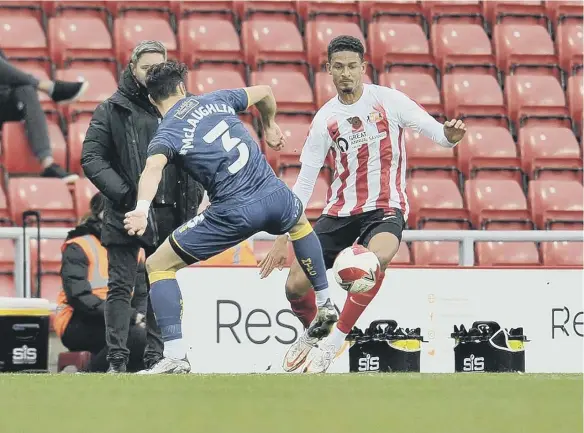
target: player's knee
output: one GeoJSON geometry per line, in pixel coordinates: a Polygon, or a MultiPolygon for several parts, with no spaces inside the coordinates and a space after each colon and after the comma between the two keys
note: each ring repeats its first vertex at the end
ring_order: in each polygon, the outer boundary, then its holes
{"type": "Polygon", "coordinates": [[[163,261],[162,261],[157,253],[154,253],[154,254],[147,258],[145,263],[145,267],[148,274],[151,274],[152,272],[167,271],[172,270],[165,266],[164,267],[163,261]]]}
{"type": "Polygon", "coordinates": [[[292,266],[290,273],[286,281],[285,287],[287,299],[297,299],[302,297],[310,290],[311,286],[309,281],[299,266],[292,266]]]}

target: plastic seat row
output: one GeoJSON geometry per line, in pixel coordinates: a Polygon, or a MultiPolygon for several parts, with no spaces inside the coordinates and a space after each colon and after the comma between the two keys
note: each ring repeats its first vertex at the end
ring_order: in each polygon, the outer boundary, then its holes
{"type": "MultiPolygon", "coordinates": [[[[48,19],[47,38],[40,22],[32,16],[11,15],[0,7],[0,17],[9,23],[3,27],[3,47],[10,56],[50,56],[60,68],[72,61],[102,60],[109,61],[116,59],[123,65],[128,61],[128,54],[138,41],[146,39],[158,39],[165,43],[171,56],[192,64],[202,61],[244,61],[254,66],[266,61],[306,61],[319,70],[326,60],[326,46],[333,37],[340,34],[354,35],[365,42],[365,37],[358,24],[349,20],[339,20],[326,13],[322,19],[307,21],[304,41],[296,22],[286,14],[257,14],[242,23],[241,39],[228,15],[191,14],[179,20],[176,38],[170,23],[166,18],[147,13],[121,16],[114,21],[112,36],[105,22],[99,18],[84,13],[62,15],[48,19]]],[[[391,15],[392,19],[370,22],[367,28],[368,48],[374,67],[381,71],[390,63],[427,63],[428,59],[437,58],[440,69],[451,63],[474,64],[495,64],[507,74],[515,63],[540,64],[558,64],[569,72],[575,64],[582,64],[582,24],[580,19],[564,19],[558,27],[555,47],[547,26],[530,20],[516,18],[494,25],[492,45],[482,25],[463,21],[433,22],[428,40],[423,26],[411,21],[406,17],[391,15]]]]}

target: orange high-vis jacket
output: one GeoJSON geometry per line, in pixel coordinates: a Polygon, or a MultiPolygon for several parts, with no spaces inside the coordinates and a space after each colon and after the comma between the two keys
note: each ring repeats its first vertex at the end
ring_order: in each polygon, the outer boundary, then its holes
{"type": "Polygon", "coordinates": [[[250,244],[247,240],[217,255],[199,263],[200,266],[218,266],[241,265],[257,265],[257,261],[250,244]]]}
{"type": "MultiPolygon", "coordinates": [[[[88,260],[89,265],[87,278],[90,284],[93,294],[101,299],[105,300],[107,295],[108,287],[108,266],[107,251],[101,244],[98,238],[93,235],[86,235],[70,239],[63,244],[63,251],[69,244],[77,244],[84,252],[88,260]]],[[[57,312],[54,321],[54,328],[58,336],[61,337],[69,322],[73,313],[73,308],[67,302],[67,297],[65,292],[62,288],[57,299],[57,312]]]]}

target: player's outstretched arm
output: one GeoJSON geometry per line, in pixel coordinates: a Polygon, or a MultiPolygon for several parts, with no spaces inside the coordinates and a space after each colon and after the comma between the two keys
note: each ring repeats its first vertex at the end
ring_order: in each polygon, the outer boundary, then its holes
{"type": "Polygon", "coordinates": [[[285,138],[275,121],[275,116],[277,112],[277,104],[274,96],[271,87],[266,85],[259,85],[245,88],[248,98],[248,106],[255,106],[260,114],[264,131],[264,140],[268,146],[275,150],[281,150],[285,143],[285,138]]]}
{"type": "Polygon", "coordinates": [[[135,210],[127,213],[124,220],[125,228],[131,236],[136,235],[140,236],[145,232],[147,225],[147,221],[150,205],[155,196],[162,177],[162,172],[168,161],[167,157],[162,154],[157,154],[148,157],[146,163],[145,168],[141,175],[138,188],[137,204],[135,210]]]}

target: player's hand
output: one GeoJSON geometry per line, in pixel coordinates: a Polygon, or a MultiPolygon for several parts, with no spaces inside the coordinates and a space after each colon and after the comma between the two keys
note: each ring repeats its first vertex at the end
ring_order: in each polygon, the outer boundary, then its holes
{"type": "Polygon", "coordinates": [[[466,132],[466,126],[462,120],[453,119],[444,123],[444,133],[446,137],[450,143],[458,143],[464,136],[466,132]]]}
{"type": "Polygon", "coordinates": [[[284,235],[277,238],[272,248],[268,253],[264,259],[259,263],[260,271],[260,278],[263,279],[270,275],[275,268],[282,269],[286,263],[288,250],[287,245],[287,236],[284,235]]]}
{"type": "Polygon", "coordinates": [[[264,128],[264,139],[267,145],[274,150],[279,151],[283,148],[286,143],[285,137],[284,136],[278,125],[274,123],[274,124],[268,127],[264,128]]]}
{"type": "Polygon", "coordinates": [[[142,236],[147,228],[147,217],[146,213],[140,210],[134,210],[125,214],[124,227],[130,236],[135,236],[133,235],[142,236]]]}

